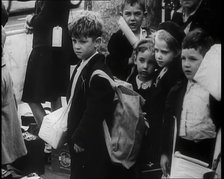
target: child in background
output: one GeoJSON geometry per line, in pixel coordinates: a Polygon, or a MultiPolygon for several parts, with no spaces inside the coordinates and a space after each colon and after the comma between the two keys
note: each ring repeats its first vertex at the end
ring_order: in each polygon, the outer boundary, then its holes
{"type": "MultiPolygon", "coordinates": [[[[146,101],[146,105],[148,106],[149,117],[148,115],[150,128],[149,133],[149,137],[148,141],[150,146],[148,152],[149,157],[148,162],[149,169],[156,169],[160,168],[160,143],[163,119],[164,110],[165,102],[167,95],[170,89],[176,82],[182,78],[183,74],[181,70],[181,62],[180,58],[181,50],[181,44],[183,39],[185,35],[183,31],[178,25],[170,21],[168,21],[160,24],[156,33],[155,34],[155,57],[158,65],[160,69],[151,90],[150,100],[146,101]]],[[[162,170],[157,176],[152,176],[155,178],[160,178],[162,174],[162,170]]]]}
{"type": "MultiPolygon", "coordinates": [[[[134,90],[140,94],[146,101],[151,101],[151,91],[154,79],[155,79],[156,74],[157,64],[155,59],[154,46],[154,36],[148,36],[150,37],[140,40],[138,43],[135,50],[136,54],[135,53],[136,57],[134,60],[135,66],[136,64],[136,69],[137,73],[131,77],[128,81],[128,82],[132,84],[134,90]]],[[[149,157],[149,153],[147,152],[151,144],[151,143],[148,138],[147,131],[146,134],[143,139],[141,150],[137,164],[138,169],[137,167],[138,172],[144,169],[148,161],[149,157]]],[[[149,127],[151,122],[149,118],[149,106],[147,106],[148,102],[146,102],[144,106],[143,105],[143,110],[146,114],[145,116],[148,121],[149,127]]]]}
{"type": "Polygon", "coordinates": [[[153,82],[153,78],[155,75],[155,71],[157,66],[155,58],[154,49],[154,40],[152,36],[151,37],[143,39],[139,41],[135,50],[136,54],[135,53],[136,57],[134,60],[134,64],[136,65],[137,74],[131,77],[128,81],[128,82],[132,84],[134,90],[140,94],[143,98],[147,100],[150,99],[150,95],[151,87],[153,82]]]}
{"type": "Polygon", "coordinates": [[[180,83],[173,87],[168,96],[164,124],[164,130],[161,161],[161,166],[165,176],[169,173],[170,159],[172,152],[172,132],[174,120],[173,116],[175,116],[177,120],[177,135],[175,151],[178,151],[184,155],[198,159],[210,164],[211,167],[214,150],[215,141],[217,129],[220,124],[217,111],[218,103],[210,94],[207,90],[198,84],[193,78],[197,71],[206,53],[212,45],[212,38],[204,31],[198,28],[188,33],[183,42],[182,47],[182,52],[181,56],[182,60],[182,68],[186,78],[180,83]]]}
{"type": "MultiPolygon", "coordinates": [[[[121,30],[118,30],[117,32],[112,35],[108,43],[108,48],[109,54],[107,57],[107,63],[111,70],[114,76],[115,76],[120,79],[125,81],[130,73],[133,65],[133,61],[129,59],[132,57],[133,49],[132,45],[130,43],[121,30]]],[[[145,15],[145,7],[144,0],[123,0],[121,7],[121,14],[128,25],[137,38],[138,39],[146,38],[147,34],[146,30],[141,28],[142,22],[145,15]]]]}

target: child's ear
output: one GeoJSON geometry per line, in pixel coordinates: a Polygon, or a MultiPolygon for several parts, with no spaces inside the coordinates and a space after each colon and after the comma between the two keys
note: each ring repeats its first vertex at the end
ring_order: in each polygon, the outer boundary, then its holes
{"type": "Polygon", "coordinates": [[[137,65],[137,57],[136,52],[133,56],[133,60],[135,65],[137,65]]]}
{"type": "Polygon", "coordinates": [[[100,46],[102,41],[102,37],[97,37],[95,40],[96,48],[98,48],[100,46]]]}

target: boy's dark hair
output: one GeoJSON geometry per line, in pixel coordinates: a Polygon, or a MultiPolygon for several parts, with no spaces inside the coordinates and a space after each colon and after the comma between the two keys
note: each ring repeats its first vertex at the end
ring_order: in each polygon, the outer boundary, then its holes
{"type": "Polygon", "coordinates": [[[198,51],[204,56],[206,53],[210,48],[213,44],[213,40],[211,36],[204,30],[200,28],[196,28],[188,33],[184,39],[182,45],[182,49],[188,49],[192,48],[196,50],[200,50],[198,51]]]}
{"type": "Polygon", "coordinates": [[[94,39],[95,39],[98,37],[102,36],[103,30],[103,23],[101,19],[98,15],[97,13],[90,11],[81,11],[77,19],[76,17],[68,26],[68,27],[71,37],[79,38],[86,37],[84,38],[90,37],[94,39]]]}
{"type": "Polygon", "coordinates": [[[136,46],[135,50],[136,56],[137,56],[140,51],[143,52],[146,50],[150,50],[154,55],[154,37],[152,36],[147,36],[149,37],[140,40],[136,46]],[[145,47],[143,47],[141,46],[145,44],[147,44],[147,48],[145,47]]]}
{"type": "Polygon", "coordinates": [[[141,10],[142,8],[143,13],[145,13],[146,9],[145,5],[145,1],[143,0],[122,0],[121,7],[121,11],[122,13],[126,4],[130,4],[132,6],[137,3],[138,5],[139,3],[141,10]]]}

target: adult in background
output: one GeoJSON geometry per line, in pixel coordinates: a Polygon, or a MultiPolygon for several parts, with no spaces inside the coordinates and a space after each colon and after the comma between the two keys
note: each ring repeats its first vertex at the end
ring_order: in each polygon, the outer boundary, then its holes
{"type": "MultiPolygon", "coordinates": [[[[1,126],[2,124],[1,131],[1,164],[2,178],[7,177],[7,178],[12,177],[12,170],[10,170],[10,166],[9,165],[19,158],[26,155],[27,151],[23,138],[17,111],[17,105],[14,92],[13,89],[13,83],[8,69],[5,62],[4,57],[2,54],[1,63],[1,126]]],[[[1,23],[1,48],[3,53],[3,50],[6,38],[6,33],[1,23]]]]}
{"type": "Polygon", "coordinates": [[[28,103],[34,115],[34,116],[39,128],[41,124],[43,119],[46,114],[42,105],[40,104],[47,101],[51,102],[51,107],[52,111],[56,110],[62,106],[61,97],[66,95],[67,88],[69,83],[70,75],[70,58],[72,54],[72,44],[71,39],[69,35],[67,27],[68,23],[70,1],[68,0],[59,1],[45,0],[37,0],[35,4],[35,14],[27,16],[25,26],[28,33],[33,33],[33,48],[31,53],[29,57],[25,79],[24,87],[23,91],[22,100],[23,101],[28,103]],[[59,25],[62,29],[62,42],[56,47],[52,45],[52,40],[53,28],[59,25]]]}
{"type": "Polygon", "coordinates": [[[220,32],[221,22],[220,4],[219,0],[212,1],[208,0],[180,0],[180,3],[181,7],[175,12],[174,13],[171,20],[175,22],[183,28],[186,34],[196,28],[201,28],[208,32],[217,43],[221,40],[220,32]]]}

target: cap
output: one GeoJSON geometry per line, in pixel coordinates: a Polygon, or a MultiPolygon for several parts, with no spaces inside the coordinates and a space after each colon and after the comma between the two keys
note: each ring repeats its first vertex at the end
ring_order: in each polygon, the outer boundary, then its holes
{"type": "Polygon", "coordinates": [[[181,44],[186,34],[185,34],[183,30],[179,25],[174,22],[170,21],[165,21],[167,22],[160,23],[158,27],[158,30],[164,30],[166,31],[174,37],[178,42],[179,43],[181,44]]]}

